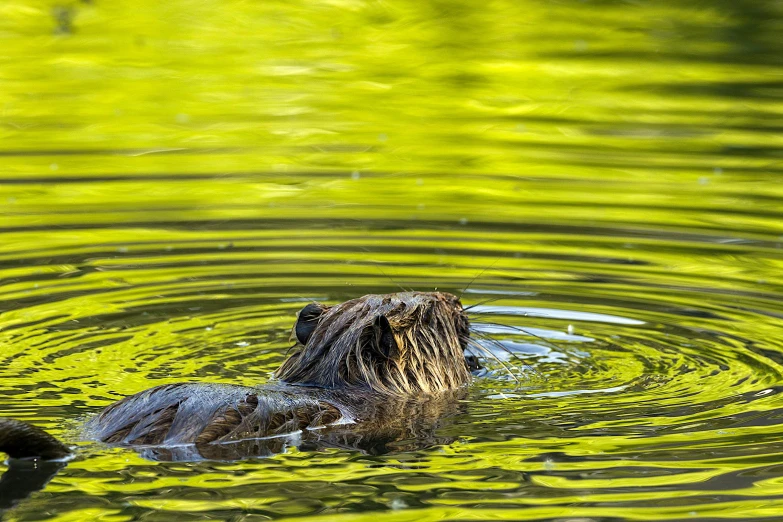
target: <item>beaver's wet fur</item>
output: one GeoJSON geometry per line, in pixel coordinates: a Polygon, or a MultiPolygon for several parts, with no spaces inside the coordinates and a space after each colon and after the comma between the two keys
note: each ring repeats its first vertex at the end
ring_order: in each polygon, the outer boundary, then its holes
{"type": "Polygon", "coordinates": [[[442,292],[427,293],[409,292],[385,295],[369,295],[330,307],[312,303],[300,311],[294,330],[301,348],[284,362],[275,375],[286,383],[313,386],[328,389],[354,390],[359,394],[362,390],[381,395],[408,395],[421,392],[437,392],[461,387],[470,380],[464,353],[469,339],[469,322],[458,297],[442,292]]]}
{"type": "Polygon", "coordinates": [[[455,410],[459,396],[471,377],[465,354],[469,336],[469,321],[458,297],[444,292],[407,292],[384,295],[368,295],[332,306],[312,302],[299,312],[293,331],[298,345],[275,373],[280,382],[260,387],[188,383],[163,385],[133,395],[109,406],[86,425],[90,437],[112,444],[174,448],[190,445],[189,450],[153,450],[152,457],[165,459],[234,458],[278,452],[281,442],[263,439],[300,432],[299,439],[323,445],[363,447],[377,453],[391,441],[415,437],[432,428],[442,416],[455,410]],[[228,444],[219,450],[216,443],[228,444]]]}

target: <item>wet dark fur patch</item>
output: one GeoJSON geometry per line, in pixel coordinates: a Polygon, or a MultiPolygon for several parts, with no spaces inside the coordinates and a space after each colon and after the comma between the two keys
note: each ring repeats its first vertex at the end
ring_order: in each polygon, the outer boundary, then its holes
{"type": "Polygon", "coordinates": [[[301,345],[277,370],[276,375],[285,382],[333,389],[364,388],[373,393],[402,395],[419,392],[435,392],[457,388],[469,382],[470,374],[465,363],[464,352],[469,336],[469,323],[458,297],[445,293],[406,292],[386,295],[368,295],[330,307],[314,304],[304,307],[294,328],[301,345]],[[299,326],[302,320],[307,326],[299,326]]]}
{"type": "Polygon", "coordinates": [[[271,388],[261,390],[248,387],[191,383],[156,387],[119,401],[88,423],[88,428],[95,437],[105,442],[134,445],[152,445],[188,443],[203,444],[266,437],[334,423],[344,416],[333,404],[309,396],[271,388]]]}

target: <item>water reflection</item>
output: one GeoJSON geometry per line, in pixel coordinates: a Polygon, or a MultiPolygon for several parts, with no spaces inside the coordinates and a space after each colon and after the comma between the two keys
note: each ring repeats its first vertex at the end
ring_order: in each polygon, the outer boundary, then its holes
{"type": "Polygon", "coordinates": [[[288,444],[274,457],[230,462],[151,462],[130,451],[93,446],[8,515],[9,520],[267,518],[590,520],[778,519],[783,503],[780,488],[783,283],[783,191],[779,185],[780,4],[770,0],[686,5],[676,2],[373,2],[208,4],[188,1],[125,4],[97,1],[42,5],[13,1],[0,8],[4,46],[0,65],[0,414],[32,421],[73,442],[83,419],[116,399],[157,384],[187,380],[254,386],[265,382],[284,356],[295,311],[311,298],[329,302],[405,288],[459,292],[483,326],[485,367],[447,421],[396,441],[383,451],[288,444]]]}

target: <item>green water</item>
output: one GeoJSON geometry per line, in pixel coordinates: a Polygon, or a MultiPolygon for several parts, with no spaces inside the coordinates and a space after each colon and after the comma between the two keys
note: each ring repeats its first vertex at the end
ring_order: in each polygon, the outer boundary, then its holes
{"type": "Polygon", "coordinates": [[[778,0],[692,2],[579,0],[257,2],[8,0],[0,4],[0,415],[29,420],[80,448],[79,455],[45,487],[5,515],[8,520],[231,520],[458,521],[781,520],[783,516],[783,268],[783,4],[778,0]],[[408,288],[462,292],[464,303],[477,306],[471,319],[517,358],[484,339],[501,362],[488,360],[489,372],[475,379],[462,412],[441,422],[437,444],[421,448],[409,440],[384,456],[337,449],[312,452],[290,447],[284,455],[238,462],[158,463],[130,451],[78,442],[78,422],[116,399],[160,383],[184,381],[263,384],[284,357],[296,311],[311,298],[333,303],[359,295],[408,288]]]}

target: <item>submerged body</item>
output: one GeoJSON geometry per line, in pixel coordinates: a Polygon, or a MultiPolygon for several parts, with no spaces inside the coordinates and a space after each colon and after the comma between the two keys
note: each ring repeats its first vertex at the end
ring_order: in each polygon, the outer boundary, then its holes
{"type": "Polygon", "coordinates": [[[312,448],[336,447],[358,449],[371,454],[380,454],[402,448],[421,448],[448,441],[436,438],[434,433],[444,420],[458,411],[466,389],[379,400],[358,394],[281,384],[255,387],[216,384],[185,383],[160,386],[116,402],[86,424],[87,438],[109,443],[135,447],[144,457],[156,460],[236,460],[249,457],[267,456],[282,452],[289,445],[312,448]]]}

